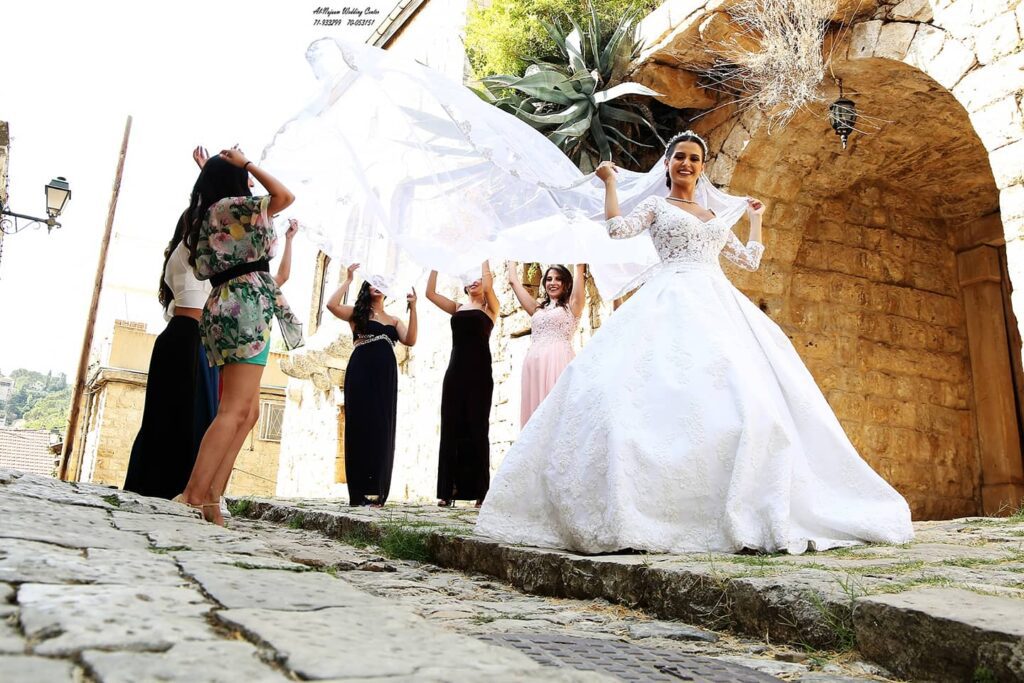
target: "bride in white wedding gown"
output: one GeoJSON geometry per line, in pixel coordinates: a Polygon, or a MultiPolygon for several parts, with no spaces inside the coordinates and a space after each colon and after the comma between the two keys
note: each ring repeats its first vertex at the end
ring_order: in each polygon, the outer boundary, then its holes
{"type": "Polygon", "coordinates": [[[744,549],[798,553],[866,542],[904,543],[914,536],[906,501],[861,459],[785,334],[727,280],[719,264],[720,253],[744,269],[757,270],[764,248],[760,242],[761,203],[750,200],[751,240],[744,246],[731,230],[738,213],[716,215],[707,209],[710,184],[700,179],[707,151],[701,138],[689,132],[672,138],[665,159],[670,195],[646,197],[627,217],[619,216],[614,167],[606,163],[597,172],[606,185],[605,205],[609,235],[625,239],[648,231],[662,262],[647,274],[646,284],[607,321],[565,371],[504,459],[478,517],[477,533],[507,542],[593,553],[632,549],[656,552],[737,551],[744,549]]]}
{"type": "Polygon", "coordinates": [[[730,228],[747,209],[746,199],[726,196],[700,177],[707,149],[695,135],[683,140],[647,173],[619,172],[617,182],[603,188],[531,125],[487,103],[460,83],[377,47],[324,38],[311,45],[307,55],[321,88],[317,97],[280,129],[263,157],[289,185],[303,189],[294,209],[308,219],[303,232],[338,262],[361,262],[378,288],[398,293],[426,268],[457,275],[492,257],[522,261],[588,263],[604,298],[646,280],[646,285],[610,318],[563,373],[501,465],[482,508],[477,531],[509,542],[601,553],[628,548],[669,552],[752,549],[800,552],[867,541],[900,543],[913,537],[906,501],[861,460],[784,333],[728,282],[718,265],[719,253],[749,269],[760,260],[759,217],[753,218],[753,241],[743,246],[730,228]],[[602,224],[602,201],[607,214],[610,239],[602,224]],[[618,199],[631,214],[618,217],[618,199]],[[662,189],[668,171],[671,200],[662,189]]]}

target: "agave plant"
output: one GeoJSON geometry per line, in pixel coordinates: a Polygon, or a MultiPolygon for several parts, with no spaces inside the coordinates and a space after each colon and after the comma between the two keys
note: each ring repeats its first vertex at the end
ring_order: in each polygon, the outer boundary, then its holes
{"type": "Polygon", "coordinates": [[[647,108],[641,103],[624,98],[630,96],[655,96],[660,94],[641,84],[622,81],[627,67],[639,54],[641,48],[635,29],[639,14],[635,11],[622,17],[612,32],[605,38],[597,15],[592,5],[584,28],[569,17],[570,32],[559,22],[542,22],[557,48],[559,60],[530,59],[531,64],[523,76],[493,75],[480,80],[483,88],[478,91],[484,99],[534,126],[556,144],[586,173],[600,162],[620,155],[637,164],[631,150],[650,145],[632,137],[661,139],[647,108]]]}

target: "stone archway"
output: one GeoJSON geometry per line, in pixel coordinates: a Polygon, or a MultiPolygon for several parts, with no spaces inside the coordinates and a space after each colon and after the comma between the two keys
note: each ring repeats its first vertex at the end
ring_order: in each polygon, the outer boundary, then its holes
{"type": "Polygon", "coordinates": [[[1021,460],[1020,399],[1024,388],[1017,321],[1013,316],[999,188],[1007,182],[989,152],[994,141],[980,137],[976,125],[985,115],[970,115],[945,86],[962,82],[971,64],[952,40],[933,27],[872,21],[854,28],[848,60],[838,60],[833,67],[855,91],[859,109],[887,122],[873,134],[855,136],[844,153],[821,112],[798,115],[785,129],[768,134],[756,112],[709,131],[713,150],[718,150],[711,178],[737,192],[763,197],[772,207],[766,223],[766,258],[759,274],[731,273],[735,282],[788,332],[863,457],[908,498],[916,519],[945,518],[1015,508],[1024,495],[1024,467],[1021,460]],[[917,67],[949,50],[941,83],[917,67]]]}

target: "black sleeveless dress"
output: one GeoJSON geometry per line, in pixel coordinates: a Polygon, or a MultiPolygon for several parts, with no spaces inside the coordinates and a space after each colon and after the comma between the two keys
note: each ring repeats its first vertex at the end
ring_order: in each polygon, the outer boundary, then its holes
{"type": "Polygon", "coordinates": [[[489,421],[493,389],[493,383],[489,339],[494,323],[484,311],[477,309],[457,311],[451,318],[453,345],[449,364],[443,383],[441,407],[441,426],[437,497],[442,500],[483,500],[489,488],[489,421]]]}
{"type": "Polygon", "coordinates": [[[394,459],[397,403],[397,367],[393,346],[399,340],[396,327],[370,320],[364,333],[355,335],[356,346],[349,359],[344,382],[345,438],[345,466],[350,505],[384,504],[389,493],[394,459]],[[376,496],[372,501],[366,496],[376,496]]]}

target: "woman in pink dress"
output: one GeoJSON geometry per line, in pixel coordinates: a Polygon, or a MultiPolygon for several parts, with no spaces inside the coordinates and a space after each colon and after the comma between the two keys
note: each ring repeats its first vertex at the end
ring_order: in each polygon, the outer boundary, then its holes
{"type": "Polygon", "coordinates": [[[511,262],[508,266],[509,282],[522,306],[531,317],[531,345],[523,365],[521,400],[521,426],[525,426],[530,417],[554,386],[562,372],[575,356],[571,340],[578,326],[585,302],[585,289],[583,282],[586,264],[576,264],[574,277],[566,267],[556,264],[547,268],[542,281],[543,301],[535,300],[521,283],[517,263],[511,262]],[[574,289],[574,279],[582,284],[574,289]]]}

